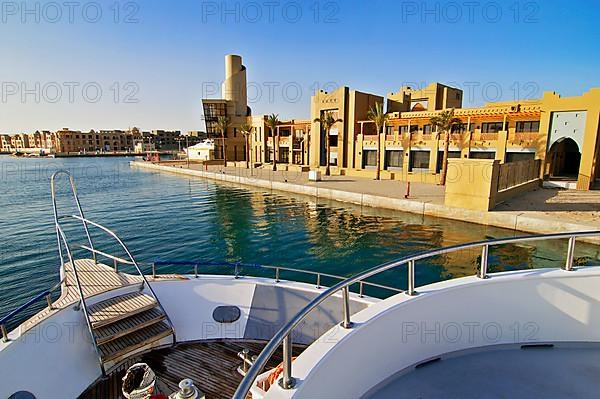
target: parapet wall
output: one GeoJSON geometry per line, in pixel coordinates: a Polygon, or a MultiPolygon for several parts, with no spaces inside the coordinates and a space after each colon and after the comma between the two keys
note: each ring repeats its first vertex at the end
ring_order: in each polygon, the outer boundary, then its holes
{"type": "Polygon", "coordinates": [[[492,210],[498,204],[540,186],[541,182],[539,175],[541,164],[540,160],[525,161],[501,164],[498,160],[464,159],[449,159],[445,198],[445,206],[484,211],[492,210]]]}

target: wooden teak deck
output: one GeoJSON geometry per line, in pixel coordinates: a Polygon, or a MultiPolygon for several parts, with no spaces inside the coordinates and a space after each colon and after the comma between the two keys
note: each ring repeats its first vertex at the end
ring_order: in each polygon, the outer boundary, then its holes
{"type": "MultiPolygon", "coordinates": [[[[227,340],[196,343],[181,344],[173,348],[169,348],[153,351],[131,360],[119,370],[109,375],[108,379],[99,382],[82,395],[79,399],[122,399],[121,386],[121,380],[127,367],[139,361],[146,363],[153,369],[159,379],[169,391],[167,395],[178,390],[178,384],[182,379],[191,378],[197,387],[205,394],[207,399],[231,398],[243,377],[236,370],[242,364],[242,360],[237,354],[244,349],[250,350],[250,356],[259,354],[266,343],[243,341],[231,341],[227,340]]],[[[276,367],[282,360],[282,353],[279,349],[272,357],[268,365],[268,369],[276,367]]],[[[294,356],[299,355],[305,347],[294,346],[294,356]]]]}

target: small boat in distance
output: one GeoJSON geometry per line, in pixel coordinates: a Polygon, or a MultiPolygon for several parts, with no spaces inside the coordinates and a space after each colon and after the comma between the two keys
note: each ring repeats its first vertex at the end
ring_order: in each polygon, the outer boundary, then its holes
{"type": "Polygon", "coordinates": [[[600,231],[562,233],[498,239],[456,245],[411,255],[375,267],[348,278],[314,271],[275,266],[201,261],[139,263],[127,246],[111,229],[85,217],[72,176],[64,170],[52,175],[51,187],[60,280],[55,286],[44,290],[0,319],[0,398],[145,398],[234,398],[238,399],[329,398],[445,398],[512,397],[588,398],[598,396],[600,383],[600,266],[576,267],[574,262],[577,239],[600,236],[600,231]],[[495,273],[487,272],[492,250],[499,246],[534,242],[544,240],[567,240],[564,268],[523,270],[495,273]],[[451,254],[464,250],[481,251],[478,274],[417,287],[418,264],[433,257],[451,254]],[[62,213],[57,200],[57,180],[67,177],[75,206],[75,214],[62,213]],[[395,269],[406,271],[406,290],[371,282],[371,277],[395,269]],[[43,300],[48,306],[15,327],[12,323],[23,311],[43,300]],[[108,250],[110,241],[119,251],[108,250]],[[74,239],[76,227],[82,240],[74,239]]]}

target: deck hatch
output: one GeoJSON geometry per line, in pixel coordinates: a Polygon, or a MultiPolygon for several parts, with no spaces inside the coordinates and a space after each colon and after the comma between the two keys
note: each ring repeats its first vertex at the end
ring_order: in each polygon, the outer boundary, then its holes
{"type": "Polygon", "coordinates": [[[216,322],[229,324],[235,322],[240,319],[241,313],[240,309],[236,306],[218,306],[213,312],[213,318],[216,322]]]}

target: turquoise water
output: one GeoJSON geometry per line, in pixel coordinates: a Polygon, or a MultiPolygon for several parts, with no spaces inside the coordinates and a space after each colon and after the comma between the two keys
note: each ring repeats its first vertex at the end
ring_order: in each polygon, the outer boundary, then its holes
{"type": "MultiPolygon", "coordinates": [[[[287,266],[349,276],[370,267],[408,254],[448,245],[484,239],[514,236],[513,231],[409,214],[379,210],[332,202],[317,202],[306,197],[294,197],[172,175],[131,169],[128,163],[132,158],[17,159],[3,156],[0,160],[0,221],[1,225],[0,280],[0,316],[58,281],[58,260],[50,194],[49,177],[57,169],[67,169],[74,175],[86,216],[114,230],[126,242],[140,263],[159,260],[180,261],[220,261],[287,266]]],[[[491,271],[530,267],[557,267],[562,265],[567,243],[561,241],[534,245],[507,246],[491,249],[491,271]]],[[[475,273],[478,251],[464,251],[456,254],[431,259],[417,265],[417,285],[475,273]]],[[[378,275],[373,281],[401,288],[406,288],[406,274],[403,268],[378,275]]],[[[63,194],[59,206],[67,213],[73,213],[66,185],[61,184],[58,189],[63,194]]],[[[577,249],[577,257],[598,257],[598,248],[581,244],[577,249]]],[[[95,230],[91,230],[99,247],[109,249],[108,242],[95,230]]],[[[165,267],[158,272],[192,272],[190,267],[165,267]]],[[[83,237],[73,229],[71,236],[74,242],[84,243],[83,237]]],[[[265,271],[250,269],[242,271],[249,274],[273,275],[265,271]]],[[[308,279],[304,276],[282,274],[284,278],[308,279]]],[[[19,318],[17,322],[41,307],[42,303],[19,318]]],[[[200,272],[222,272],[213,267],[200,272]]]]}

